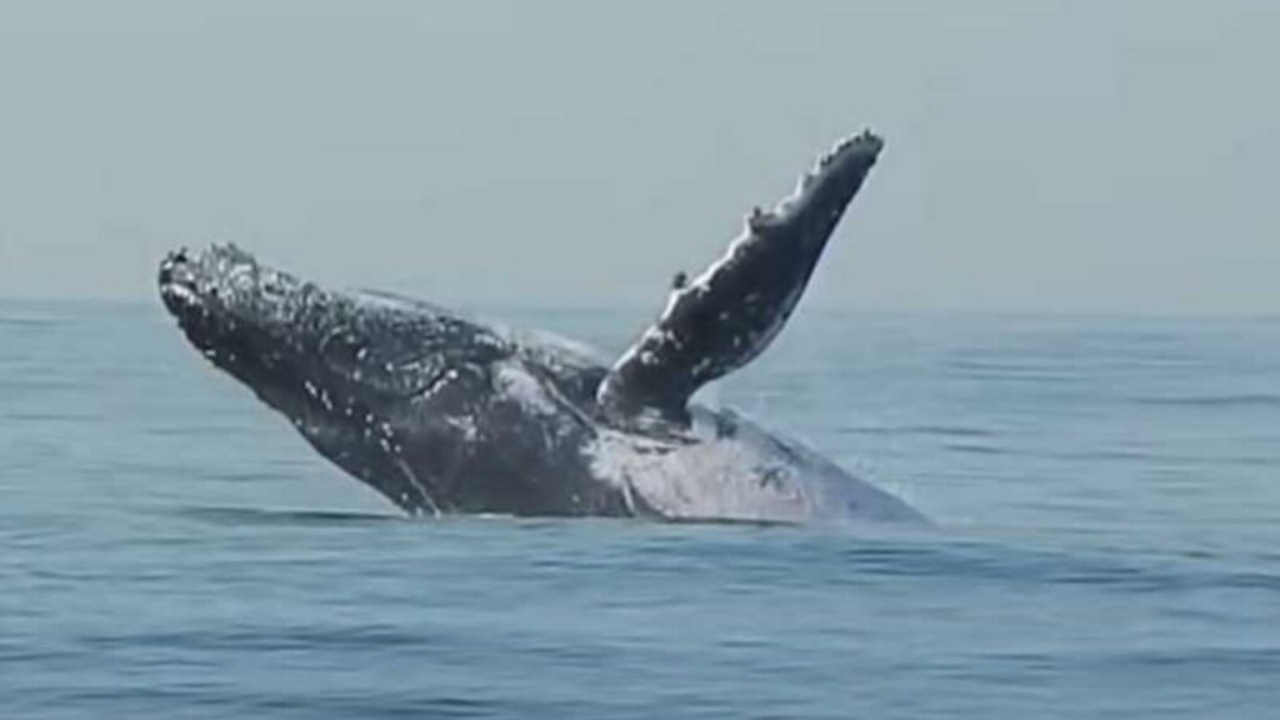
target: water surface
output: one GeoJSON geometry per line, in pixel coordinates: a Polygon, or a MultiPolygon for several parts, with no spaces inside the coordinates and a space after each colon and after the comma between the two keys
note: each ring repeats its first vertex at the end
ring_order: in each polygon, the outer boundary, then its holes
{"type": "MultiPolygon", "coordinates": [[[[289,426],[191,351],[158,306],[7,301],[0,308],[0,718],[1008,718],[1274,718],[1280,692],[1280,319],[859,315],[804,310],[762,360],[711,390],[711,398],[805,440],[846,466],[903,496],[937,522],[937,529],[659,525],[640,522],[485,519],[409,520],[312,453],[289,426]]],[[[643,311],[521,310],[506,316],[617,349],[647,318],[643,311]]]]}

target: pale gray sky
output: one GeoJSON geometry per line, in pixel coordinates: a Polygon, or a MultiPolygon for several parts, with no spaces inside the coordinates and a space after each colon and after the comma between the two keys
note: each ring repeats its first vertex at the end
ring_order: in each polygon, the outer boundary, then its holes
{"type": "Polygon", "coordinates": [[[1003,1],[615,2],[598,1],[263,2],[3,0],[0,11],[0,296],[149,297],[159,256],[171,247],[231,239],[271,262],[340,285],[383,287],[447,301],[659,303],[674,270],[696,271],[722,251],[753,204],[772,204],[835,139],[869,124],[887,138],[887,151],[819,268],[808,304],[857,308],[1280,313],[1280,203],[1271,197],[1280,160],[1280,2],[1003,1]]]}

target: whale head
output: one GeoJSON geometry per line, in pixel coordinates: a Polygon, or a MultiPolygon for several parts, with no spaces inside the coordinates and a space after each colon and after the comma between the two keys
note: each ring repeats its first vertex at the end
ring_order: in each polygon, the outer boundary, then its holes
{"type": "Polygon", "coordinates": [[[224,245],[198,252],[176,251],[160,264],[158,280],[161,299],[193,346],[211,362],[250,388],[264,402],[286,416],[315,448],[411,513],[433,512],[450,489],[436,486],[426,469],[453,456],[467,418],[474,417],[476,404],[485,401],[489,367],[512,353],[511,345],[499,335],[428,304],[388,296],[328,290],[266,266],[235,246],[224,245]],[[407,459],[409,451],[427,456],[407,459]]]}
{"type": "Polygon", "coordinates": [[[290,275],[260,265],[254,257],[233,245],[216,245],[204,251],[190,252],[185,249],[170,253],[160,265],[158,281],[162,301],[195,348],[212,363],[251,387],[266,403],[292,416],[306,403],[307,387],[302,383],[334,378],[321,376],[345,375],[350,378],[357,371],[352,361],[333,356],[317,364],[327,345],[346,329],[339,313],[344,300],[290,275]]]}

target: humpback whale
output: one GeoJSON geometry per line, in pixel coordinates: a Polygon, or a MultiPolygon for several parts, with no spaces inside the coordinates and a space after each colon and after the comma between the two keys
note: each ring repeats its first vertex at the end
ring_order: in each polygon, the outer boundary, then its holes
{"type": "Polygon", "coordinates": [[[798,442],[769,432],[733,410],[706,407],[690,400],[699,387],[752,361],[773,341],[795,308],[827,242],[882,150],[882,139],[868,131],[840,142],[802,177],[794,193],[769,210],[753,209],[726,254],[697,276],[676,275],[665,308],[616,361],[609,363],[585,346],[553,336],[486,323],[429,303],[381,293],[326,289],[264,264],[232,244],[168,254],[158,270],[161,299],[195,349],[290,420],[313,449],[411,515],[491,513],[525,516],[625,516],[672,520],[796,523],[830,519],[923,520],[919,513],[891,494],[859,479],[798,442]]]}

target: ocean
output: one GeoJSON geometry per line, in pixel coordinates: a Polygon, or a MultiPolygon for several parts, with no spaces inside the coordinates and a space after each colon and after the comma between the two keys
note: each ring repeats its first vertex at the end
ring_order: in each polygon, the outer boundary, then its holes
{"type": "MultiPolygon", "coordinates": [[[[1143,718],[1280,718],[1280,319],[846,313],[803,308],[768,354],[703,395],[812,445],[854,472],[903,497],[933,520],[934,527],[667,525],[639,521],[485,518],[409,519],[316,456],[287,424],[191,350],[158,304],[0,301],[0,718],[825,718],[1143,718]]],[[[648,320],[648,310],[514,308],[505,318],[618,349],[648,320]]]]}

